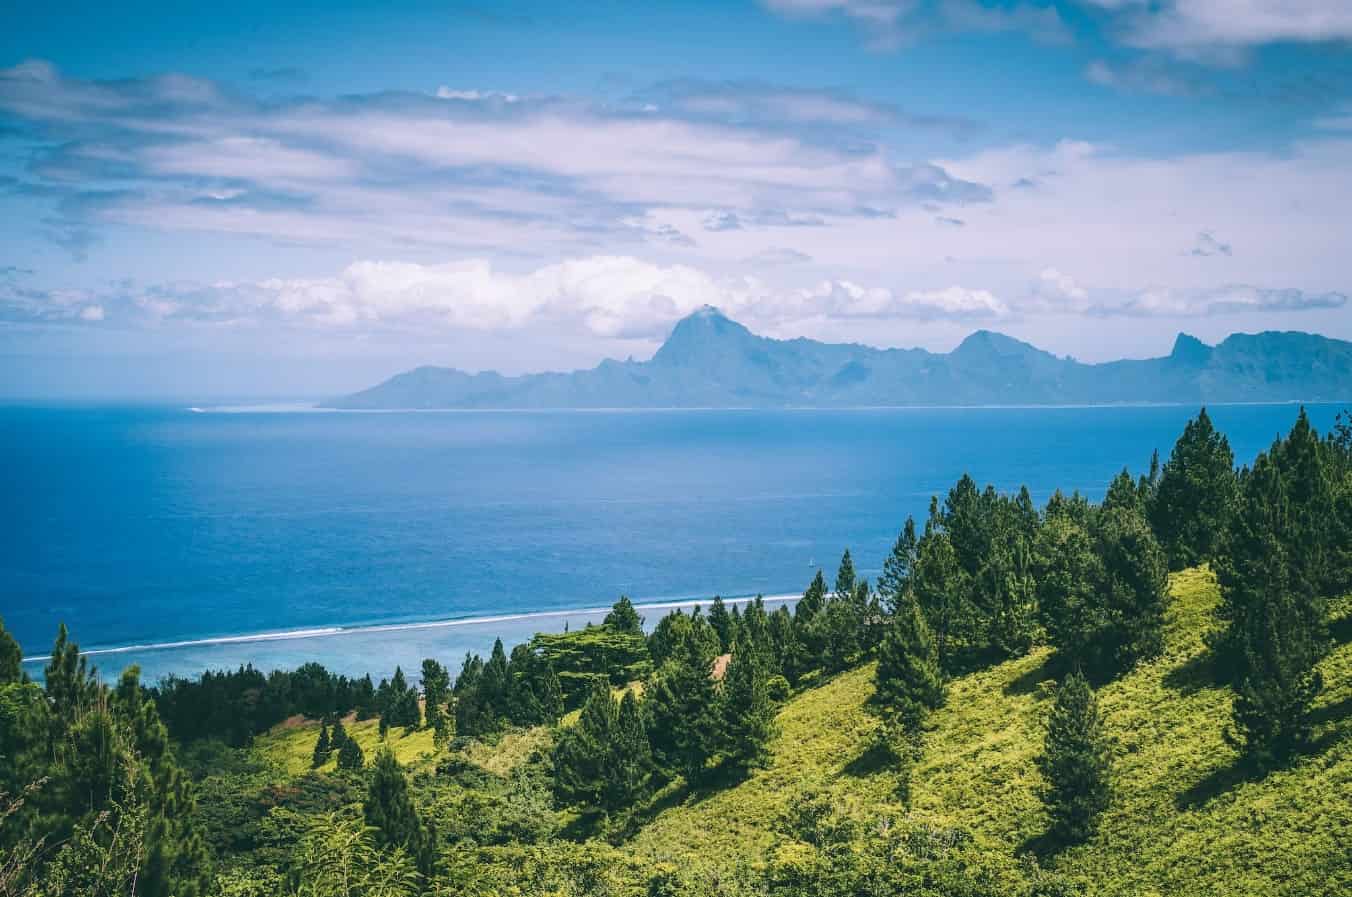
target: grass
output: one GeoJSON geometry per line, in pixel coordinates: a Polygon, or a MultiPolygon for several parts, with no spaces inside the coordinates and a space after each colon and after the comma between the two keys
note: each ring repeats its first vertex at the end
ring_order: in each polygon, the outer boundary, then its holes
{"type": "MultiPolygon", "coordinates": [[[[1316,747],[1289,768],[1256,781],[1244,778],[1222,733],[1229,721],[1230,690],[1210,682],[1202,640],[1218,597],[1213,577],[1200,568],[1174,575],[1165,655],[1099,690],[1108,728],[1117,740],[1115,798],[1096,838],[1086,844],[1043,861],[1100,895],[1352,894],[1352,679],[1352,643],[1347,639],[1352,603],[1344,601],[1336,610],[1334,631],[1343,636],[1323,665],[1325,688],[1315,707],[1316,747]]],[[[628,846],[641,859],[728,866],[759,860],[775,838],[776,822],[807,788],[824,791],[858,814],[901,815],[894,771],[858,769],[876,722],[869,711],[873,665],[840,676],[795,697],[781,712],[771,765],[728,791],[687,796],[659,812],[628,846]]],[[[947,705],[932,716],[924,754],[913,773],[910,814],[915,821],[968,829],[980,846],[1013,864],[1017,853],[1035,847],[1047,824],[1036,793],[1039,781],[1034,764],[1050,699],[1047,649],[952,681],[947,705]]]]}
{"type": "MultiPolygon", "coordinates": [[[[311,720],[295,724],[283,724],[255,740],[253,750],[256,757],[270,768],[288,777],[301,776],[311,770],[313,753],[320,729],[320,722],[311,720]]],[[[434,733],[427,729],[410,732],[400,728],[392,728],[386,738],[400,764],[413,770],[432,766],[438,753],[433,742],[434,733]]],[[[349,717],[343,721],[344,729],[360,746],[368,763],[372,760],[381,743],[378,721],[374,719],[358,722],[349,717]]],[[[336,750],[319,770],[332,772],[336,767],[336,750]]]]}

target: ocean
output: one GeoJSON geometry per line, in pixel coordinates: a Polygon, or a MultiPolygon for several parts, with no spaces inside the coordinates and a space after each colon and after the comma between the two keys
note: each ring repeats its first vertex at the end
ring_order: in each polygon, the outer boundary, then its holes
{"type": "MultiPolygon", "coordinates": [[[[1058,487],[1098,497],[1123,466],[1142,472],[1156,447],[1164,458],[1195,406],[744,411],[482,412],[352,413],[297,409],[20,405],[0,408],[0,616],[31,658],[44,655],[62,621],[108,678],[135,662],[148,680],[247,663],[269,670],[316,660],[339,672],[380,676],[432,655],[454,666],[467,650],[486,652],[498,636],[509,646],[539,631],[586,625],[623,593],[641,604],[706,601],[712,596],[796,596],[820,566],[830,577],[847,546],[862,576],[875,576],[908,513],[922,521],[932,494],[943,494],[963,472],[1006,491],[1026,484],[1040,504],[1058,487]]],[[[1208,409],[1244,463],[1295,421],[1293,405],[1224,405],[1208,409]]],[[[1309,408],[1321,433],[1331,425],[1340,405],[1309,408]]],[[[650,624],[666,610],[652,606],[644,611],[650,624]]]]}

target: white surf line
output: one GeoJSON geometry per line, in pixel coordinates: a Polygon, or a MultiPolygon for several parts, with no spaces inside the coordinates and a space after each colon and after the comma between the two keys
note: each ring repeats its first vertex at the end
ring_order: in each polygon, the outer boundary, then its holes
{"type": "MultiPolygon", "coordinates": [[[[81,656],[94,656],[247,643],[310,639],[346,635],[398,632],[493,624],[531,619],[604,614],[609,612],[611,607],[599,607],[529,612],[501,615],[404,623],[325,627],[212,637],[199,639],[137,644],[80,651],[81,656]]],[[[708,605],[710,598],[640,603],[634,605],[636,610],[662,610],[708,605]]],[[[797,594],[760,596],[766,603],[794,601],[801,597],[797,594]]],[[[755,596],[724,597],[725,604],[748,604],[755,600],[755,596]]],[[[22,663],[41,663],[51,661],[49,656],[24,657],[22,663]]]]}

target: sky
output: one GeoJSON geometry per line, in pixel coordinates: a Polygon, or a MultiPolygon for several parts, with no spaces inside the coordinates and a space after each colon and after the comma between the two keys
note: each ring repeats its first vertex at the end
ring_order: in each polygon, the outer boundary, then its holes
{"type": "Polygon", "coordinates": [[[763,334],[948,351],[973,330],[990,328],[1085,361],[1166,355],[1179,331],[1215,343],[1234,331],[1304,330],[1352,340],[1352,4],[1338,0],[806,0],[532,3],[261,3],[244,0],[203,14],[186,4],[48,2],[10,6],[0,20],[0,398],[328,397],[357,389],[419,364],[520,372],[588,367],[607,357],[648,358],[677,319],[708,303],[763,334]]]}

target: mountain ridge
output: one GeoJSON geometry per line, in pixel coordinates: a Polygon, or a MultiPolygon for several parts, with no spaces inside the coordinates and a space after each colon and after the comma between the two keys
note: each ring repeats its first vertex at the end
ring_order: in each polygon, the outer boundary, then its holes
{"type": "Polygon", "coordinates": [[[1180,332],[1168,356],[1088,364],[1058,356],[1016,338],[991,330],[975,330],[948,354],[916,348],[877,348],[855,343],[827,343],[805,338],[781,340],[759,335],[708,305],[678,321],[669,336],[648,361],[606,359],[591,369],[509,376],[491,370],[474,374],[447,367],[423,366],[398,374],[373,387],[324,403],[320,407],[344,409],[473,409],[723,407],[727,408],[1033,405],[1284,401],[1334,401],[1352,398],[1352,343],[1299,331],[1266,331],[1254,334],[1235,333],[1213,346],[1180,332]]]}

